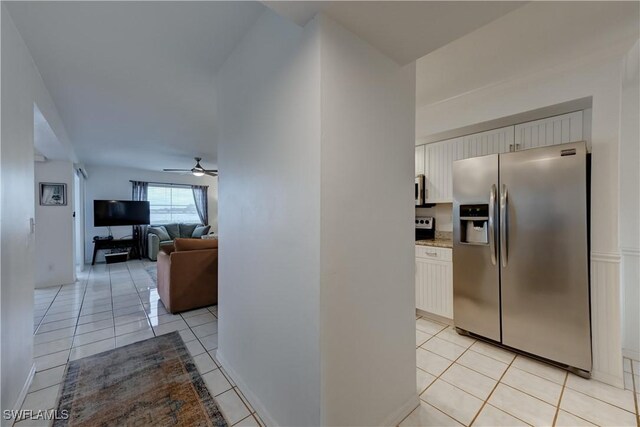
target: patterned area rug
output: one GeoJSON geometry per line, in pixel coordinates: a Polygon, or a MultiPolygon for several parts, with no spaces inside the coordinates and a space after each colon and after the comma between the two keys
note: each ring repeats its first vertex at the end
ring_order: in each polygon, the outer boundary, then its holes
{"type": "Polygon", "coordinates": [[[70,362],[68,366],[57,411],[68,411],[69,416],[67,420],[57,419],[53,427],[73,426],[228,426],[199,373],[178,332],[171,333],[70,362]]]}

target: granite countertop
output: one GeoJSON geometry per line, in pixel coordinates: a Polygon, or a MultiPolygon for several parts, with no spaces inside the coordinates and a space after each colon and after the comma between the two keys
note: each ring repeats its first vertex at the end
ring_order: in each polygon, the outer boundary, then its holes
{"type": "Polygon", "coordinates": [[[416,245],[425,246],[439,247],[444,248],[452,248],[453,244],[453,243],[452,239],[434,238],[436,239],[421,240],[417,240],[415,243],[416,245]]]}
{"type": "Polygon", "coordinates": [[[435,239],[416,240],[415,245],[426,246],[438,247],[445,248],[452,248],[453,244],[453,232],[448,232],[436,230],[435,235],[435,239]]]}

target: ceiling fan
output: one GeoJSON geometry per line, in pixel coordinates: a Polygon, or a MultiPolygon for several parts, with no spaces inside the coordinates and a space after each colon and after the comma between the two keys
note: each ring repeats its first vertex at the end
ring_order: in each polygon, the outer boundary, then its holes
{"type": "Polygon", "coordinates": [[[189,172],[198,177],[206,175],[213,176],[218,176],[218,170],[214,170],[204,169],[199,162],[203,159],[200,157],[195,157],[196,165],[191,169],[163,169],[163,171],[170,172],[189,172]]]}

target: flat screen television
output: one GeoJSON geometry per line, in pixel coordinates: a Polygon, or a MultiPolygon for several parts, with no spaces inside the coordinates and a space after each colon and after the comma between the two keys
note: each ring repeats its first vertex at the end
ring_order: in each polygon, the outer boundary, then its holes
{"type": "Polygon", "coordinates": [[[94,200],[94,226],[98,227],[103,226],[118,226],[141,225],[145,225],[150,223],[150,209],[148,201],[133,201],[111,200],[94,200]]]}

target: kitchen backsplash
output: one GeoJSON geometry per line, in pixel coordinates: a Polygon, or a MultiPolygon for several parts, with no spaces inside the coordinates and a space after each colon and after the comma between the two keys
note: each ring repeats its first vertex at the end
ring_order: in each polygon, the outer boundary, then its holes
{"type": "Polygon", "coordinates": [[[452,213],[452,209],[453,205],[450,203],[445,203],[443,204],[437,204],[436,206],[429,208],[415,208],[416,216],[430,216],[435,217],[436,223],[436,232],[453,232],[452,213]]]}

